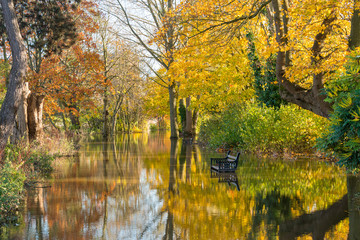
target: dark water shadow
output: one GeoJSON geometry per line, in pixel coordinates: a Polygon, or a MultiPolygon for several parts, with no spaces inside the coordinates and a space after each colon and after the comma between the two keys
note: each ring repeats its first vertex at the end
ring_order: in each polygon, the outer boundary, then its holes
{"type": "Polygon", "coordinates": [[[347,178],[347,187],[348,193],[324,210],[320,210],[309,214],[305,214],[290,220],[285,221],[279,225],[279,239],[290,240],[303,235],[311,235],[313,239],[325,239],[325,235],[329,231],[343,220],[349,217],[349,227],[348,240],[360,240],[360,176],[350,175],[347,178]]]}

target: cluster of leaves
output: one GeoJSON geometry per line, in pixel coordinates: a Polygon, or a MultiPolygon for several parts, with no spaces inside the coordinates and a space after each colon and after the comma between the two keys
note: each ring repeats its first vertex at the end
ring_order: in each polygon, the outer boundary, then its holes
{"type": "Polygon", "coordinates": [[[76,37],[76,28],[74,19],[71,15],[71,11],[76,8],[80,1],[81,0],[43,0],[33,1],[29,0],[27,1],[15,1],[15,7],[18,14],[19,24],[23,38],[27,40],[28,46],[37,52],[43,51],[47,54],[55,53],[59,53],[64,49],[74,44],[76,37]]]}
{"type": "Polygon", "coordinates": [[[292,105],[283,105],[278,109],[258,106],[256,103],[249,103],[244,106],[232,106],[221,114],[213,116],[204,122],[201,127],[199,136],[203,141],[207,142],[214,148],[220,147],[227,148],[239,148],[254,152],[258,151],[265,152],[283,152],[284,150],[297,152],[306,151],[311,151],[317,139],[327,126],[327,120],[315,115],[308,111],[300,109],[292,105]]]}
{"type": "Polygon", "coordinates": [[[360,82],[360,62],[359,51],[357,50],[352,53],[349,57],[349,61],[346,65],[346,73],[340,73],[340,76],[329,84],[326,89],[328,94],[327,101],[333,103],[333,112],[330,118],[331,124],[327,132],[322,135],[318,142],[317,146],[323,150],[332,151],[339,159],[339,164],[345,166],[350,170],[354,170],[359,167],[360,163],[360,82]]]}
{"type": "Polygon", "coordinates": [[[243,101],[253,97],[253,88],[251,87],[251,79],[252,75],[251,70],[248,66],[249,61],[246,54],[246,39],[239,39],[235,38],[222,45],[214,45],[209,42],[209,35],[205,35],[189,40],[186,47],[178,50],[174,55],[175,60],[167,73],[169,77],[180,84],[178,93],[179,97],[198,96],[194,102],[194,107],[201,106],[202,110],[214,112],[218,112],[226,106],[235,102],[243,101]]]}
{"type": "Polygon", "coordinates": [[[103,78],[102,73],[102,63],[99,55],[93,52],[84,50],[78,45],[74,45],[70,50],[65,52],[61,57],[55,56],[50,59],[46,59],[43,64],[42,71],[38,74],[33,72],[28,78],[32,84],[38,84],[34,87],[40,93],[48,95],[49,104],[46,110],[49,113],[54,110],[61,112],[63,107],[65,107],[65,111],[71,111],[73,106],[81,106],[87,108],[92,108],[93,103],[89,97],[102,88],[103,78]]]}

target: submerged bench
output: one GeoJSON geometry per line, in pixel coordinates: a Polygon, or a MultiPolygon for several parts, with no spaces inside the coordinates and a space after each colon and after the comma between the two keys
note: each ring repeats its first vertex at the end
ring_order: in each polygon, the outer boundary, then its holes
{"type": "Polygon", "coordinates": [[[211,158],[211,170],[219,172],[234,172],[237,168],[240,155],[240,153],[237,154],[237,156],[234,156],[230,155],[231,151],[228,151],[226,157],[222,158],[211,158]]]}

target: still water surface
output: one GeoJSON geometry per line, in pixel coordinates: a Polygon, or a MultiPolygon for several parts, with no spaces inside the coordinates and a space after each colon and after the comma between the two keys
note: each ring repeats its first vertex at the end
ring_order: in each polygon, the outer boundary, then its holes
{"type": "Polygon", "coordinates": [[[358,239],[360,235],[360,222],[359,218],[360,204],[360,181],[357,177],[347,176],[339,167],[312,159],[291,161],[287,160],[262,160],[247,156],[241,156],[241,162],[236,174],[219,176],[210,173],[210,157],[218,157],[224,155],[180,141],[171,141],[166,133],[122,135],[110,142],[103,142],[95,137],[84,141],[78,154],[75,158],[58,160],[55,172],[45,185],[28,192],[22,224],[8,229],[6,236],[12,239],[348,239],[358,239]]]}

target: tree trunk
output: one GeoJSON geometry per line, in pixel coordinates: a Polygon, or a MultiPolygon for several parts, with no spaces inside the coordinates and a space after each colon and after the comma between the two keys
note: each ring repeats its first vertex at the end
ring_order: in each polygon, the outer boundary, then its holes
{"type": "MultiPolygon", "coordinates": [[[[283,99],[298,105],[303,108],[311,111],[318,115],[328,118],[333,106],[329,103],[324,101],[327,96],[323,94],[324,84],[324,76],[327,72],[321,72],[313,75],[313,87],[306,89],[290,81],[286,78],[285,73],[286,68],[291,65],[289,51],[280,50],[277,55],[276,68],[276,74],[280,87],[280,94],[283,99]]],[[[288,18],[286,15],[287,5],[287,1],[273,0],[272,3],[274,10],[274,21],[276,33],[276,40],[283,50],[287,45],[287,36],[288,18]]],[[[327,37],[329,36],[333,28],[336,18],[336,14],[329,14],[322,22],[322,30],[314,37],[311,49],[312,54],[311,58],[313,66],[316,66],[321,58],[321,52],[327,37]]],[[[355,6],[360,0],[355,0],[354,10],[351,22],[351,30],[349,40],[349,49],[353,49],[360,46],[360,23],[359,10],[355,8],[355,6]]]]}
{"type": "Polygon", "coordinates": [[[66,120],[64,112],[61,113],[64,129],[64,131],[67,132],[67,127],[66,120]]]}
{"type": "MultiPolygon", "coordinates": [[[[280,94],[283,99],[298,105],[303,108],[311,111],[318,115],[325,117],[329,117],[329,114],[332,108],[331,104],[324,101],[327,96],[323,94],[324,82],[324,76],[327,72],[321,72],[313,75],[313,84],[311,88],[304,88],[290,81],[285,75],[285,71],[287,67],[291,66],[290,52],[288,51],[281,50],[277,53],[276,68],[276,74],[280,87],[280,94]]],[[[274,15],[274,21],[276,33],[276,41],[283,50],[288,44],[287,34],[288,26],[287,5],[287,1],[273,0],[272,2],[275,14],[274,15]]],[[[312,65],[316,66],[319,62],[320,57],[324,44],[323,44],[333,29],[333,24],[337,17],[330,14],[329,16],[324,19],[322,23],[323,29],[314,37],[311,52],[312,65]]]]}
{"type": "Polygon", "coordinates": [[[31,93],[27,100],[28,105],[27,106],[27,115],[29,135],[29,140],[30,142],[34,140],[41,139],[42,135],[43,125],[42,118],[43,120],[43,107],[45,95],[38,95],[34,93],[31,93]]]}
{"type": "Polygon", "coordinates": [[[184,137],[193,137],[193,118],[191,108],[191,96],[188,96],[186,99],[186,119],[184,133],[184,137]]]}
{"type": "Polygon", "coordinates": [[[108,99],[107,86],[105,89],[103,101],[104,106],[103,107],[103,132],[102,132],[104,140],[105,139],[107,139],[109,135],[109,131],[108,116],[109,115],[108,110],[108,99]]]}
{"type": "Polygon", "coordinates": [[[13,133],[11,137],[10,136],[10,141],[12,144],[16,144],[20,141],[26,144],[30,143],[29,142],[28,122],[27,120],[28,116],[27,107],[28,106],[27,99],[30,93],[30,91],[27,83],[25,83],[24,91],[21,100],[16,116],[15,120],[15,124],[13,129],[13,133]]]}
{"type": "Polygon", "coordinates": [[[6,27],[12,54],[13,62],[9,76],[9,83],[6,95],[0,111],[0,153],[2,154],[5,147],[14,127],[16,115],[22,98],[26,95],[26,85],[24,81],[27,69],[27,61],[26,50],[21,35],[14,8],[13,0],[1,0],[1,2],[3,17],[6,27]]]}
{"type": "Polygon", "coordinates": [[[80,129],[79,111],[79,110],[77,106],[71,106],[72,109],[69,111],[69,115],[72,125],[73,129],[77,129],[76,130],[80,129]]]}
{"type": "Polygon", "coordinates": [[[360,12],[359,9],[356,8],[356,6],[359,2],[359,0],[355,0],[354,3],[354,11],[351,20],[351,30],[349,40],[349,49],[352,50],[359,46],[360,46],[360,15],[359,17],[360,12]]]}
{"type": "Polygon", "coordinates": [[[198,109],[194,109],[193,112],[192,119],[193,117],[193,123],[192,127],[193,127],[192,131],[193,133],[193,137],[195,137],[197,133],[196,130],[197,123],[198,121],[199,111],[198,109]]]}
{"type": "Polygon", "coordinates": [[[112,123],[112,130],[111,135],[114,136],[115,134],[116,128],[116,124],[117,120],[116,116],[117,115],[113,116],[112,123]]]}
{"type": "Polygon", "coordinates": [[[177,101],[176,97],[175,86],[174,85],[170,85],[168,88],[169,92],[169,96],[170,114],[170,122],[171,134],[170,138],[174,138],[174,139],[178,138],[179,134],[178,132],[177,113],[177,101]]]}

